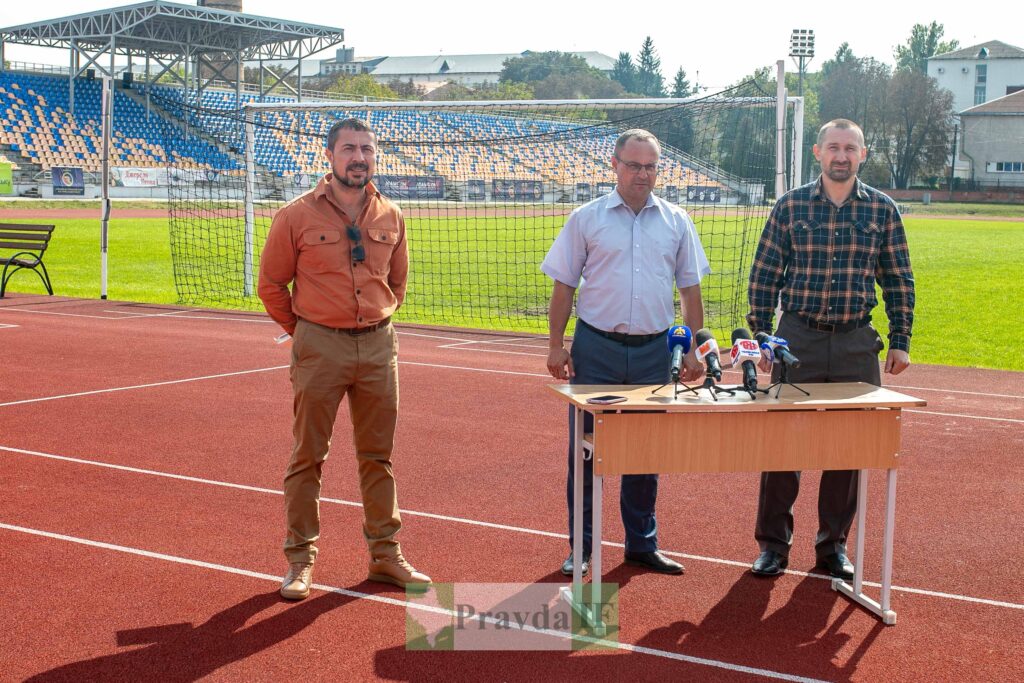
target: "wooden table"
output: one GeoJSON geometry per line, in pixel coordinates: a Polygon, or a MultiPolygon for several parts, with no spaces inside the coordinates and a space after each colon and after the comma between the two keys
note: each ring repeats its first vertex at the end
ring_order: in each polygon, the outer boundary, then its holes
{"type": "Polygon", "coordinates": [[[895,624],[897,614],[890,608],[896,484],[902,408],[927,404],[923,400],[864,383],[800,384],[809,396],[785,385],[779,397],[758,395],[755,401],[741,391],[735,396],[720,394],[715,402],[706,389],[674,396],[674,387],[549,384],[549,388],[575,408],[574,570],[572,587],[562,589],[563,595],[599,636],[604,634],[600,618],[602,482],[605,475],[701,472],[748,472],[814,470],[859,470],[855,566],[852,583],[833,578],[832,587],[880,617],[885,624],[895,624]],[[886,469],[887,479],[880,602],[863,594],[863,565],[868,473],[870,469],[886,469]],[[582,588],[584,458],[593,458],[592,604],[584,604],[582,588]],[[628,400],[608,405],[587,403],[587,398],[609,394],[623,396],[628,400]],[[584,436],[584,413],[594,415],[594,432],[584,436]]]}

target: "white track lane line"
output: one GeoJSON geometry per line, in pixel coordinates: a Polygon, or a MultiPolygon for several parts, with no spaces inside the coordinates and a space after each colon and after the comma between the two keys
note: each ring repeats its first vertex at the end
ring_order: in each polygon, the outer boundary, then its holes
{"type": "Polygon", "coordinates": [[[0,329],[6,329],[15,328],[19,327],[19,325],[13,324],[4,324],[0,323],[0,329]]]}
{"type": "MultiPolygon", "coordinates": [[[[806,683],[823,683],[818,679],[814,679],[712,659],[690,656],[674,652],[630,644],[574,635],[566,632],[535,628],[528,624],[508,623],[485,616],[485,622],[532,633],[570,640],[579,640],[615,650],[630,652],[778,680],[806,683]]],[[[117,552],[271,582],[279,584],[282,578],[271,574],[157,552],[4,523],[0,521],[0,529],[110,551],[117,552]]],[[[460,618],[456,611],[376,594],[369,594],[324,584],[315,583],[310,586],[316,590],[338,594],[358,600],[363,600],[418,611],[426,611],[460,618]]]]}
{"type": "MultiPolygon", "coordinates": [[[[135,318],[168,317],[172,316],[189,319],[218,320],[264,324],[277,324],[271,320],[238,318],[222,316],[178,315],[184,311],[156,314],[142,314],[124,311],[104,311],[119,314],[115,317],[103,316],[12,308],[0,308],[0,312],[9,311],[109,320],[123,320],[135,318]]],[[[536,338],[522,338],[505,342],[501,341],[469,340],[462,338],[411,332],[399,330],[400,336],[409,336],[452,341],[452,344],[441,345],[437,348],[451,349],[476,344],[514,345],[515,341],[534,342],[536,338]]],[[[1004,398],[1024,400],[1024,395],[995,394],[942,388],[895,385],[885,385],[887,388],[982,396],[997,398],[1004,398]]],[[[506,353],[513,355],[543,356],[546,354],[526,354],[518,352],[495,350],[486,350],[491,353],[506,353]]],[[[466,348],[461,350],[478,351],[486,351],[481,349],[466,348]]],[[[995,418],[976,418],[980,419],[997,419],[995,418]]]]}
{"type": "Polygon", "coordinates": [[[171,385],[243,375],[286,369],[288,365],[275,366],[213,375],[194,377],[128,386],[93,390],[68,394],[27,399],[0,403],[0,408],[11,406],[85,396],[171,385]]]}
{"type": "MultiPolygon", "coordinates": [[[[227,482],[78,458],[4,446],[0,446],[0,451],[40,458],[188,482],[278,496],[283,496],[283,492],[279,490],[227,482]]],[[[566,534],[413,510],[401,509],[399,513],[414,517],[421,517],[443,521],[564,540],[569,539],[566,534]]],[[[921,595],[1019,610],[1024,610],[1024,604],[1015,603],[894,585],[891,590],[921,595]]],[[[665,550],[661,550],[664,554],[685,559],[737,567],[748,568],[750,563],[665,550]]],[[[323,497],[320,502],[359,508],[363,506],[359,502],[323,497]]],[[[831,581],[831,577],[817,573],[785,570],[785,574],[802,577],[808,577],[831,581]]],[[[624,544],[602,540],[602,547],[624,548],[624,544]]],[[[880,588],[880,583],[864,581],[864,585],[880,588]]]]}
{"type": "MultiPolygon", "coordinates": [[[[93,390],[68,394],[42,397],[0,403],[0,408],[25,404],[42,402],[93,395],[179,384],[286,369],[288,365],[263,368],[212,375],[188,378],[136,385],[93,390]]],[[[518,371],[502,370],[406,361],[400,361],[398,365],[404,365],[433,368],[540,378],[550,378],[550,375],[543,373],[531,373],[518,371]]],[[[961,419],[974,419],[1015,424],[1024,422],[1019,419],[926,411],[911,409],[904,409],[909,413],[917,413],[961,419]]]]}

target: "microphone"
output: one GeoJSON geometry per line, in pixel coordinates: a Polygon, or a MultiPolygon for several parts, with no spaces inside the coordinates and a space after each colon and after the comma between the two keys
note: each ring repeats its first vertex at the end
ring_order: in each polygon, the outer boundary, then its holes
{"type": "Polygon", "coordinates": [[[691,331],[686,325],[677,325],[670,328],[668,332],[667,339],[668,348],[672,355],[671,368],[671,381],[675,383],[679,383],[683,360],[683,356],[691,349],[692,337],[691,331]]]}
{"type": "Polygon", "coordinates": [[[788,348],[788,341],[783,338],[768,335],[763,332],[759,332],[755,335],[755,339],[760,343],[761,348],[767,348],[772,352],[773,356],[788,366],[795,368],[800,367],[801,361],[790,352],[788,348]]]}
{"type": "Polygon", "coordinates": [[[708,376],[713,376],[716,381],[721,381],[722,373],[722,369],[719,357],[719,349],[717,343],[710,332],[705,328],[701,328],[696,334],[695,339],[698,345],[696,352],[698,359],[706,363],[708,376]]]}
{"type": "Polygon", "coordinates": [[[757,375],[755,363],[761,359],[758,343],[752,339],[749,331],[745,328],[737,328],[732,333],[733,346],[730,354],[732,366],[741,365],[743,373],[743,386],[749,392],[757,392],[757,375]]]}

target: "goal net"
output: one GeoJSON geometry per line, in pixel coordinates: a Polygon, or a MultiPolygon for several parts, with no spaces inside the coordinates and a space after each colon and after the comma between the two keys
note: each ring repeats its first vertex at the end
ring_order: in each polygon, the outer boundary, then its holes
{"type": "Polygon", "coordinates": [[[378,136],[376,187],[404,209],[411,260],[407,300],[395,318],[404,322],[522,332],[545,331],[552,284],[538,267],[571,210],[614,189],[615,179],[610,162],[617,135],[630,128],[645,128],[659,138],[662,148],[655,194],[686,209],[695,222],[713,272],[702,284],[707,326],[722,331],[742,324],[750,262],[774,194],[776,170],[777,103],[775,97],[739,96],[737,90],[699,98],[601,101],[411,102],[247,102],[239,109],[233,93],[204,92],[202,101],[160,103],[180,117],[194,133],[220,145],[231,162],[170,184],[171,239],[176,288],[183,303],[234,308],[260,308],[255,292],[262,246],[277,208],[312,188],[329,168],[324,152],[327,131],[333,122],[354,115],[373,126],[378,136]]]}

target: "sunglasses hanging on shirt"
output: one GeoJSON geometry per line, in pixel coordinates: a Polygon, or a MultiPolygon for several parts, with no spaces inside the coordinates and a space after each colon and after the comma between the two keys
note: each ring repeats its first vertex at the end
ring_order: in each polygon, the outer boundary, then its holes
{"type": "Polygon", "coordinates": [[[346,233],[349,239],[353,244],[351,251],[353,261],[357,263],[361,263],[365,261],[365,249],[362,243],[361,231],[357,225],[353,224],[346,228],[346,233]]]}

